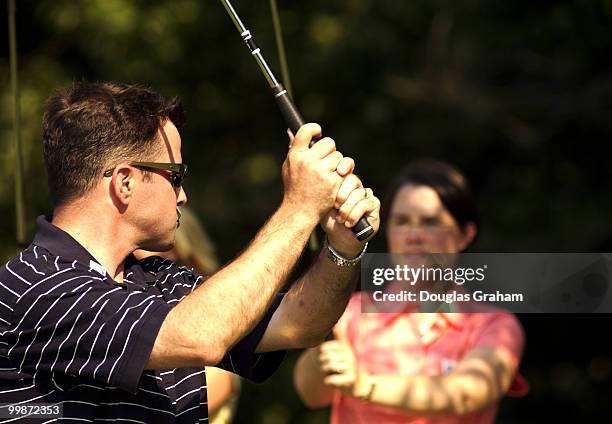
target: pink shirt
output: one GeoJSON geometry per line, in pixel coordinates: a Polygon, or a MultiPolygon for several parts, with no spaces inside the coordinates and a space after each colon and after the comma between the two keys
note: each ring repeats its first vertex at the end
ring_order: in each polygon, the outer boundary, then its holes
{"type": "MultiPolygon", "coordinates": [[[[515,316],[506,312],[472,313],[361,313],[361,293],[356,293],[352,297],[343,315],[334,329],[336,338],[352,346],[358,365],[373,374],[402,376],[419,375],[439,375],[450,371],[468,352],[477,347],[490,346],[506,350],[514,360],[515,372],[518,368],[524,344],[523,330],[515,316]]],[[[464,417],[455,416],[428,418],[417,417],[393,408],[378,406],[335,392],[332,404],[332,424],[360,423],[454,424],[493,423],[497,405],[464,417]]]]}

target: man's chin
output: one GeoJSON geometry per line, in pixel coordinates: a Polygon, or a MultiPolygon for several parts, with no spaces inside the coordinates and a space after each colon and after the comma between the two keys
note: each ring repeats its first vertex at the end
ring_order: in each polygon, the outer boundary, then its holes
{"type": "Polygon", "coordinates": [[[151,252],[158,252],[162,253],[167,252],[173,249],[175,245],[175,240],[174,238],[170,241],[161,242],[159,241],[150,241],[139,248],[145,250],[151,252]]]}
{"type": "Polygon", "coordinates": [[[174,247],[174,243],[170,244],[162,245],[159,250],[161,252],[167,252],[171,251],[174,247]]]}

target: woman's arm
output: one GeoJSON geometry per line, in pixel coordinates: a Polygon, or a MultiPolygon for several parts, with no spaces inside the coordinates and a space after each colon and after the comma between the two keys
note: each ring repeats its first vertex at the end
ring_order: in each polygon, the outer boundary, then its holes
{"type": "Polygon", "coordinates": [[[231,398],[234,396],[238,389],[239,388],[234,387],[234,375],[231,373],[215,367],[206,367],[207,396],[209,416],[215,412],[231,398]]]}
{"type": "Polygon", "coordinates": [[[331,403],[333,392],[333,388],[323,382],[327,374],[321,369],[321,365],[319,359],[319,350],[320,346],[317,347],[305,350],[298,359],[294,368],[293,378],[294,386],[303,403],[310,408],[319,408],[327,406],[331,403]]]}
{"type": "Polygon", "coordinates": [[[324,383],[329,388],[335,388],[346,394],[374,404],[395,408],[421,416],[454,415],[461,416],[482,410],[495,403],[505,394],[510,386],[515,370],[515,359],[503,348],[484,347],[476,348],[467,354],[450,373],[436,376],[417,375],[411,376],[371,375],[357,365],[350,347],[338,342],[328,342],[321,346],[321,372],[334,372],[323,378],[324,383]]]}

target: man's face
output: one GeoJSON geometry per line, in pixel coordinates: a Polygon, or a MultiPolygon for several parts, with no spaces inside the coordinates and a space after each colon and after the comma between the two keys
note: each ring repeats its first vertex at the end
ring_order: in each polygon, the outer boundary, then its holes
{"type": "MultiPolygon", "coordinates": [[[[179,224],[180,214],[179,207],[187,202],[187,197],[183,188],[174,188],[170,180],[171,170],[148,170],[151,179],[145,181],[139,180],[139,188],[134,197],[136,215],[135,222],[142,237],[141,248],[154,251],[167,251],[174,246],[175,232],[179,224]]],[[[181,139],[177,129],[169,119],[158,131],[159,142],[162,146],[160,153],[151,161],[162,163],[182,163],[181,148],[181,139]]]]}

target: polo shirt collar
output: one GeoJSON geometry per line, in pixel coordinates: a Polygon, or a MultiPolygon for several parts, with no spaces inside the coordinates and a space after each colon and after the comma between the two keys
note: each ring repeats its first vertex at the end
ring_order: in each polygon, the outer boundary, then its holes
{"type": "Polygon", "coordinates": [[[131,253],[126,259],[124,266],[124,278],[137,285],[144,288],[148,285],[154,285],[157,279],[157,274],[152,271],[146,271],[143,268],[143,260],[139,260],[131,253]]]}
{"type": "Polygon", "coordinates": [[[458,312],[446,313],[441,312],[439,315],[445,321],[453,328],[460,330],[465,324],[464,320],[465,316],[465,313],[458,312]]]}
{"type": "MultiPolygon", "coordinates": [[[[92,261],[103,269],[97,260],[79,243],[68,233],[51,223],[52,215],[41,215],[36,219],[37,228],[37,232],[34,238],[33,244],[44,248],[55,255],[76,260],[80,263],[90,267],[92,261]]],[[[139,286],[146,287],[146,283],[154,283],[157,275],[144,272],[139,261],[135,258],[132,253],[126,258],[124,269],[126,273],[131,272],[135,275],[129,280],[139,286]]],[[[112,280],[107,271],[106,276],[112,280]]]]}
{"type": "Polygon", "coordinates": [[[98,263],[96,259],[68,233],[51,223],[52,215],[41,215],[36,219],[37,228],[37,232],[34,238],[33,244],[44,248],[55,255],[67,258],[76,259],[78,262],[89,265],[90,261],[98,263]]]}

